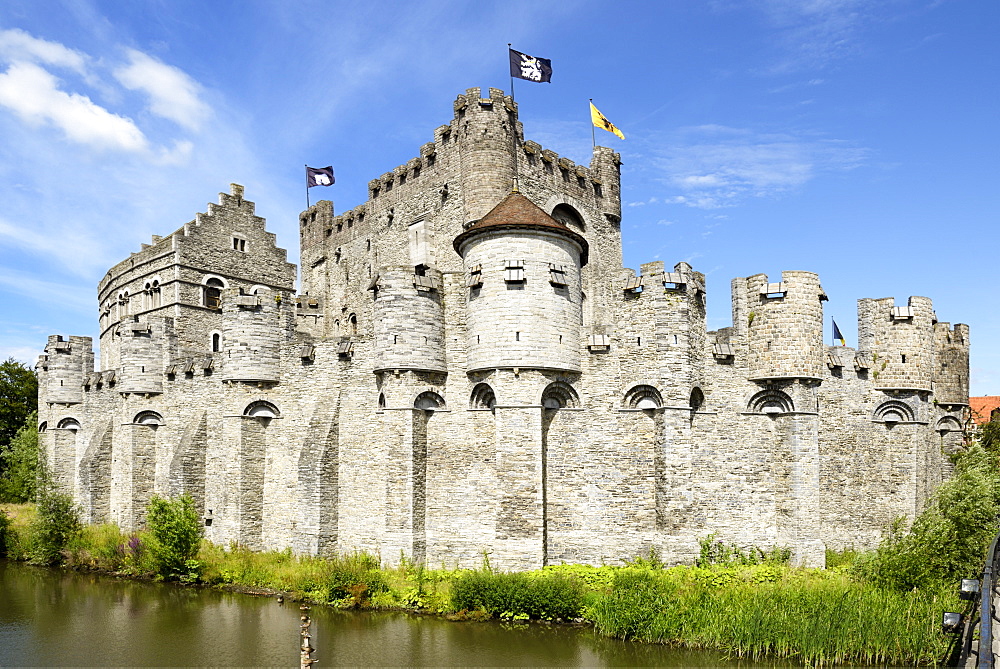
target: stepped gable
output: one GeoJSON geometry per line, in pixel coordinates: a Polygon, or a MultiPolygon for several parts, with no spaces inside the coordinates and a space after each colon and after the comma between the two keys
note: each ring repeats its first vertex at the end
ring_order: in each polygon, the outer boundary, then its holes
{"type": "Polygon", "coordinates": [[[538,229],[556,232],[573,240],[581,246],[581,267],[587,263],[588,243],[583,237],[552,217],[522,194],[516,191],[509,194],[482,218],[474,222],[454,239],[454,247],[461,256],[461,248],[465,241],[488,229],[538,229]]]}

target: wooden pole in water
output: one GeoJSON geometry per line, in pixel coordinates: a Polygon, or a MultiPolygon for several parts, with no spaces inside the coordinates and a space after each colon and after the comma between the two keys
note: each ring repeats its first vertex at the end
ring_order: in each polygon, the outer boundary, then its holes
{"type": "Polygon", "coordinates": [[[311,644],[311,637],[310,632],[311,620],[308,614],[310,607],[303,605],[299,607],[303,612],[301,616],[301,629],[300,634],[301,638],[300,655],[300,665],[301,669],[311,669],[311,665],[318,661],[311,656],[314,649],[311,644]]]}

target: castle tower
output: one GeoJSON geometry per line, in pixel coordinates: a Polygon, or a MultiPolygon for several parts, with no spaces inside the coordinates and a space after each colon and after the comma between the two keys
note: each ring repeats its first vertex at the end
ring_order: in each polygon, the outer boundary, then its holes
{"type": "Polygon", "coordinates": [[[768,282],[768,275],[760,274],[743,279],[738,277],[732,281],[733,299],[734,327],[738,333],[744,333],[747,349],[749,378],[753,380],[788,378],[822,378],[824,370],[823,323],[822,301],[826,299],[816,273],[802,271],[783,271],[779,283],[768,282]]]}
{"type": "Polygon", "coordinates": [[[164,369],[164,352],[162,347],[165,340],[165,319],[152,317],[146,318],[132,316],[118,326],[121,378],[118,388],[119,392],[126,393],[157,394],[162,392],[162,381],[164,369]]]}
{"type": "Polygon", "coordinates": [[[520,193],[511,193],[485,216],[456,238],[453,246],[463,258],[468,279],[468,371],[502,368],[532,368],[580,371],[580,328],[582,323],[580,269],[587,261],[588,244],[584,238],[549,216],[520,193]]]}
{"type": "Polygon", "coordinates": [[[381,267],[374,289],[375,293],[374,309],[376,370],[418,370],[446,372],[443,307],[442,302],[442,273],[436,269],[408,266],[381,267]]]}
{"type": "Polygon", "coordinates": [[[59,335],[51,335],[48,340],[44,353],[39,381],[39,398],[41,403],[56,404],[75,404],[83,401],[83,383],[85,374],[93,371],[94,359],[91,337],[71,336],[68,341],[59,335]]]}
{"type": "Polygon", "coordinates": [[[870,299],[866,298],[858,300],[859,340],[859,351],[869,352],[872,362],[871,372],[876,388],[900,390],[931,390],[931,374],[934,351],[934,315],[932,302],[928,297],[910,297],[906,307],[896,307],[894,298],[870,299]]]}
{"type": "Polygon", "coordinates": [[[467,220],[476,220],[484,215],[512,189],[514,173],[513,135],[516,131],[517,109],[511,97],[503,95],[503,90],[489,88],[489,98],[481,98],[481,88],[470,88],[456,99],[457,138],[462,156],[461,171],[462,190],[467,220]]]}
{"type": "Polygon", "coordinates": [[[949,323],[934,323],[934,331],[936,362],[933,375],[935,397],[941,404],[968,404],[969,390],[969,326],[964,324],[956,324],[952,330],[949,323]]]}
{"type": "Polygon", "coordinates": [[[226,290],[222,296],[223,327],[222,336],[222,381],[278,382],[280,378],[279,346],[294,332],[294,305],[288,294],[259,287],[255,294],[246,294],[235,289],[226,290]]]}

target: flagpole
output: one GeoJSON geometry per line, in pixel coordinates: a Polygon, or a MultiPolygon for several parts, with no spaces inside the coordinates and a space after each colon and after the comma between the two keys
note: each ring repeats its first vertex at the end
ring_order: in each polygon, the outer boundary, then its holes
{"type": "Polygon", "coordinates": [[[309,187],[308,164],[303,164],[306,169],[306,186],[307,206],[307,210],[310,208],[309,187]]]}
{"type": "MultiPolygon", "coordinates": [[[[517,150],[517,127],[516,114],[511,111],[511,129],[513,168],[513,185],[512,192],[519,192],[519,164],[517,150]]],[[[512,72],[510,75],[510,84],[512,103],[512,107],[516,107],[516,102],[514,96],[514,78],[512,72]]],[[[508,64],[510,60],[510,51],[513,49],[511,43],[508,43],[508,64]]]]}
{"type": "MultiPolygon", "coordinates": [[[[592,145],[595,150],[596,148],[596,141],[595,126],[592,119],[591,127],[592,131],[592,145]]],[[[588,108],[588,112],[592,117],[593,112],[588,108]]],[[[589,101],[592,107],[592,97],[589,101]]]]}

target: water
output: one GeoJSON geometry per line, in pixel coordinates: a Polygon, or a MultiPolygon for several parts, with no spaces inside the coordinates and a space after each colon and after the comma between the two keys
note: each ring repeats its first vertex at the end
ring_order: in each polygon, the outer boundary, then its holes
{"type": "MultiPolygon", "coordinates": [[[[163,584],[130,582],[91,574],[67,573],[0,561],[0,666],[298,666],[299,610],[296,604],[279,605],[275,599],[163,584]]],[[[339,611],[316,607],[310,611],[317,666],[718,666],[726,664],[717,654],[685,651],[600,638],[587,628],[466,622],[456,623],[432,617],[393,613],[339,611]]]]}

